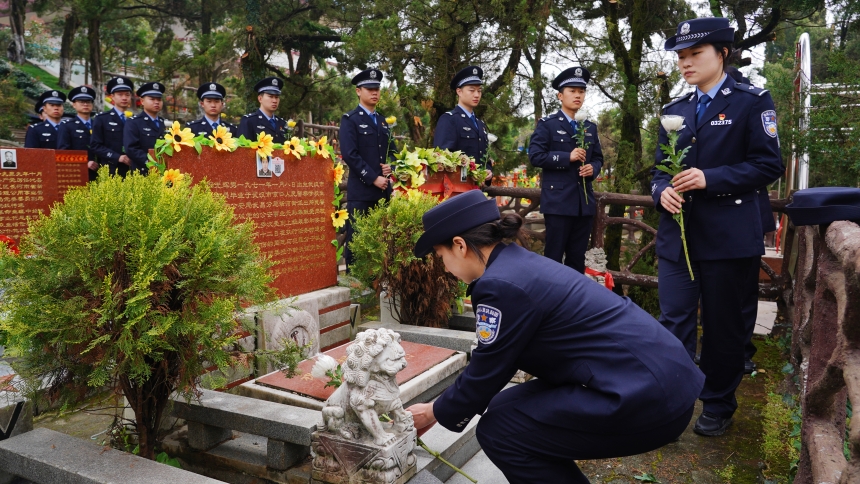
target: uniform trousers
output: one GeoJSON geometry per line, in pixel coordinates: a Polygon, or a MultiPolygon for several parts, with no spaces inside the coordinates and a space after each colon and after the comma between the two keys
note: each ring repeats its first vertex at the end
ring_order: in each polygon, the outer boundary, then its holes
{"type": "Polygon", "coordinates": [[[676,262],[660,257],[658,264],[658,290],[661,313],[659,321],[683,343],[691,358],[695,357],[698,307],[701,300],[703,333],[700,367],[706,378],[700,398],[703,402],[704,411],[723,418],[730,417],[737,408],[735,391],[743,376],[745,353],[745,346],[749,340],[749,326],[750,316],[757,307],[759,257],[691,262],[695,280],[691,280],[684,256],[676,262]]]}
{"type": "MultiPolygon", "coordinates": [[[[354,233],[353,222],[355,216],[364,214],[371,208],[377,205],[380,201],[364,201],[360,200],[350,201],[348,199],[347,204],[348,218],[345,224],[345,230],[344,249],[343,254],[348,273],[349,269],[353,262],[353,256],[349,246],[354,233]]],[[[387,197],[382,199],[387,201],[387,197]]]]}
{"type": "MultiPolygon", "coordinates": [[[[746,301],[744,305],[744,317],[746,325],[747,334],[747,338],[745,346],[745,360],[751,360],[756,353],[757,349],[752,340],[756,324],[758,305],[758,289],[754,293],[750,292],[748,296],[751,300],[746,301]]],[[[757,256],[754,263],[756,267],[760,267],[761,256],[757,256]]]]}
{"type": "MultiPolygon", "coordinates": [[[[535,399],[543,401],[557,398],[558,388],[540,379],[536,379],[503,391],[494,397],[477,425],[476,435],[482,449],[491,461],[500,469],[511,484],[532,483],[571,484],[590,483],[573,460],[615,458],[652,451],[676,440],[687,427],[693,414],[693,406],[679,415],[668,417],[665,423],[656,425],[647,431],[622,432],[626,422],[614,420],[612,428],[600,433],[588,432],[540,422],[519,410],[528,400],[535,399]]],[[[577,402],[570,402],[571,412],[575,414],[577,402]]]]}
{"type": "Polygon", "coordinates": [[[549,258],[572,268],[580,273],[584,273],[585,267],[585,261],[584,256],[587,249],[593,223],[593,216],[571,216],[551,214],[544,214],[545,225],[546,229],[544,255],[549,258]]]}

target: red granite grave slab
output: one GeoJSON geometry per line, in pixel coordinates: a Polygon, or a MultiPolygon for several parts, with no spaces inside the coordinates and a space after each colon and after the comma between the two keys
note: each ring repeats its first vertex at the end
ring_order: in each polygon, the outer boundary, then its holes
{"type": "MultiPolygon", "coordinates": [[[[297,376],[287,379],[281,371],[274,372],[257,379],[256,383],[273,388],[287,391],[324,401],[335,391],[335,387],[324,387],[327,380],[316,379],[310,373],[316,359],[308,359],[299,363],[297,376]]],[[[406,354],[407,367],[397,374],[397,384],[402,385],[412,379],[454,355],[456,351],[448,349],[402,341],[401,344],[406,354]]],[[[346,359],[348,343],[324,352],[342,364],[346,359]]]]}
{"type": "Polygon", "coordinates": [[[54,150],[17,148],[3,148],[3,152],[8,150],[14,152],[16,161],[15,166],[0,168],[0,235],[5,235],[20,243],[21,236],[27,232],[28,219],[37,218],[40,213],[47,213],[57,199],[57,169],[54,150]]]}
{"type": "Polygon", "coordinates": [[[283,159],[283,170],[280,177],[273,173],[266,177],[259,177],[254,149],[241,148],[233,152],[221,152],[205,146],[199,157],[194,148],[186,147],[166,159],[168,169],[177,169],[186,174],[190,174],[196,183],[206,178],[213,192],[224,195],[231,206],[238,221],[252,220],[255,224],[255,241],[260,245],[262,253],[275,263],[272,269],[275,279],[273,285],[284,298],[332,286],[337,285],[336,249],[330,242],[336,237],[331,218],[334,195],[332,161],[318,157],[305,157],[300,160],[279,150],[273,153],[273,158],[283,159]]]}
{"type": "Polygon", "coordinates": [[[441,198],[445,198],[479,188],[470,180],[465,182],[461,181],[460,172],[437,172],[426,176],[426,182],[418,189],[438,196],[441,198]]]}
{"type": "Polygon", "coordinates": [[[62,200],[65,194],[70,188],[78,186],[85,186],[89,180],[88,155],[87,151],[79,150],[54,150],[57,167],[57,177],[58,199],[62,200]]]}

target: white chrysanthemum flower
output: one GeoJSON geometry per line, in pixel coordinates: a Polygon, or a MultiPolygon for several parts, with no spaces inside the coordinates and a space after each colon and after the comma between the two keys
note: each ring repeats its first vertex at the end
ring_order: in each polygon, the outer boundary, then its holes
{"type": "Polygon", "coordinates": [[[678,131],[683,128],[683,124],[685,119],[684,116],[676,115],[662,115],[660,119],[662,125],[665,130],[670,132],[674,131],[678,131]]]}
{"type": "Polygon", "coordinates": [[[587,120],[588,116],[587,112],[583,110],[579,110],[575,115],[575,121],[580,122],[587,120]]]}
{"type": "Polygon", "coordinates": [[[487,136],[489,143],[491,144],[497,141],[498,139],[499,138],[495,135],[491,133],[488,133],[487,136]]]}
{"type": "Polygon", "coordinates": [[[322,379],[327,377],[326,373],[334,370],[338,367],[338,362],[330,356],[323,354],[317,355],[316,361],[311,371],[311,375],[315,378],[322,379]]]}

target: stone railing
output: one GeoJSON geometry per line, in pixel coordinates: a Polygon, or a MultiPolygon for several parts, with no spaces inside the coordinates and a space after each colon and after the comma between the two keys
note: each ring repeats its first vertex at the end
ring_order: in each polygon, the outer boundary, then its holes
{"type": "MultiPolygon", "coordinates": [[[[631,195],[607,192],[594,192],[598,204],[591,239],[591,247],[603,248],[606,229],[613,225],[621,225],[633,230],[640,230],[655,235],[657,229],[634,217],[634,207],[654,207],[653,201],[650,196],[631,195]],[[630,208],[631,217],[611,217],[606,213],[609,205],[622,205],[630,208]]],[[[499,208],[503,211],[512,209],[524,217],[529,213],[539,210],[540,188],[519,188],[490,186],[483,190],[489,195],[511,197],[511,204],[499,208]],[[521,199],[527,199],[532,203],[526,204],[521,199]]],[[[782,269],[778,275],[766,262],[761,262],[761,269],[769,276],[770,281],[759,285],[759,296],[767,298],[781,298],[790,287],[791,280],[788,268],[791,257],[783,257],[782,269]]],[[[650,250],[654,250],[655,242],[653,240],[640,249],[620,271],[610,271],[615,281],[621,284],[651,287],[657,287],[657,276],[637,274],[632,271],[633,266],[650,250]]],[[[793,227],[789,226],[785,235],[785,243],[784,253],[790,254],[794,236],[793,227]]],[[[787,200],[771,200],[771,206],[774,212],[783,213],[787,200]]]]}
{"type": "Polygon", "coordinates": [[[833,223],[822,233],[823,227],[811,226],[798,228],[797,266],[795,271],[792,360],[801,372],[802,431],[801,436],[801,453],[797,476],[794,482],[798,484],[825,483],[860,483],[860,423],[853,421],[848,435],[850,458],[847,462],[842,451],[846,436],[846,405],[849,399],[853,407],[860,408],[860,225],[844,221],[833,223]]]}

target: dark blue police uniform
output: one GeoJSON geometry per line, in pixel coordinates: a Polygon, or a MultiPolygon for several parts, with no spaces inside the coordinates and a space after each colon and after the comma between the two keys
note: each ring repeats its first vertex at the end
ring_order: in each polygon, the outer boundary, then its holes
{"type": "MultiPolygon", "coordinates": [[[[434,147],[456,151],[460,151],[474,159],[477,164],[481,164],[487,168],[492,168],[487,156],[489,144],[488,136],[489,132],[485,123],[476,117],[475,113],[469,113],[462,107],[458,105],[454,109],[443,114],[438,121],[434,135],[434,147]]],[[[482,85],[483,70],[476,66],[468,66],[457,73],[451,81],[451,88],[455,89],[470,85],[482,85]]]]}
{"type": "MultiPolygon", "coordinates": [[[[345,228],[345,244],[344,257],[348,268],[352,261],[352,254],[349,247],[353,232],[351,221],[356,213],[362,214],[382,200],[388,200],[392,192],[390,182],[384,191],[375,186],[374,182],[382,173],[382,165],[389,163],[396,151],[389,127],[382,114],[377,112],[370,116],[360,105],[342,116],[338,137],[342,158],[349,168],[347,183],[347,208],[349,216],[345,228]]],[[[378,89],[384,74],[376,69],[367,69],[356,75],[351,81],[354,86],[378,89]]]]}
{"type": "MultiPolygon", "coordinates": [[[[90,141],[93,121],[92,118],[85,121],[78,116],[66,120],[59,126],[58,135],[57,149],[62,150],[83,150],[87,151],[87,159],[94,162],[96,158],[94,151],[90,149],[90,141]]],[[[88,101],[92,102],[94,98],[92,89],[85,86],[81,86],[70,91],[69,98],[70,102],[80,101],[88,101]]],[[[87,173],[91,182],[97,178],[97,171],[90,169],[87,173]]]]}
{"type": "MultiPolygon", "coordinates": [[[[54,124],[51,120],[46,120],[28,126],[25,137],[25,148],[56,149],[57,147],[59,124],[54,124]]],[[[59,91],[46,91],[40,96],[35,105],[38,113],[44,104],[63,104],[66,99],[66,95],[59,91]]]]}
{"type": "MultiPolygon", "coordinates": [[[[679,132],[678,151],[690,147],[683,162],[687,167],[703,170],[707,188],[685,192],[683,208],[689,254],[695,279],[691,280],[683,253],[680,227],[660,203],[662,192],[670,186],[671,176],[653,169],[652,195],[661,217],[656,240],[659,276],[660,322],[682,341],[692,359],[695,354],[697,312],[701,300],[703,333],[700,365],[707,378],[701,395],[704,411],[693,430],[704,435],[720,435],[725,431],[737,406],[735,391],[743,375],[747,320],[757,299],[759,259],[764,253],[762,215],[759,189],[778,179],[783,171],[777,134],[774,104],[768,91],[738,82],[727,75],[710,103],[700,102],[696,91],[665,106],[662,113],[685,116],[685,125],[679,132]],[[700,103],[704,111],[697,122],[697,113],[700,103]]],[[[687,21],[678,26],[678,35],[666,41],[667,50],[677,50],[704,43],[731,42],[734,30],[729,27],[728,20],[708,18],[687,21]]],[[[661,126],[657,143],[668,145],[667,133],[661,126]]],[[[656,161],[661,163],[666,157],[658,147],[656,161]]]]}
{"type": "MultiPolygon", "coordinates": [[[[238,130],[238,136],[244,136],[247,140],[256,141],[257,137],[260,132],[265,132],[273,137],[273,143],[285,143],[286,139],[286,120],[275,115],[269,119],[259,108],[257,111],[245,115],[241,118],[238,130]]],[[[255,90],[260,94],[266,93],[279,96],[283,87],[283,81],[276,77],[269,77],[258,82],[255,86],[255,90]]]]}
{"type": "MultiPolygon", "coordinates": [[[[617,457],[650,451],[676,439],[688,425],[704,379],[678,340],[640,307],[565,266],[513,244],[499,244],[491,251],[484,274],[469,286],[476,317],[477,345],[464,372],[432,405],[436,420],[447,429],[460,433],[476,414],[483,414],[477,426],[477,437],[483,451],[500,468],[511,483],[588,483],[573,460],[617,457]],[[502,391],[518,369],[538,378],[502,391]]],[[[461,194],[430,210],[424,218],[425,236],[432,232],[447,232],[433,240],[417,242],[415,254],[422,257],[436,245],[481,223],[475,223],[475,214],[485,210],[488,220],[499,215],[480,192],[461,194]],[[474,199],[477,208],[454,206],[474,199]],[[436,217],[437,212],[449,210],[448,217],[436,217]]]]}
{"type": "MultiPolygon", "coordinates": [[[[125,125],[127,121],[124,113],[114,107],[108,111],[101,113],[93,117],[93,125],[89,148],[96,154],[99,166],[108,166],[111,175],[126,176],[130,166],[119,162],[119,158],[125,153],[123,138],[125,125]]],[[[110,79],[106,86],[107,92],[111,94],[122,91],[133,91],[133,82],[127,78],[120,76],[110,79]]]]}
{"type": "MultiPolygon", "coordinates": [[[[147,174],[148,151],[154,148],[157,140],[163,137],[167,129],[165,120],[159,116],[153,120],[146,112],[142,112],[127,121],[124,128],[123,140],[126,152],[131,160],[131,170],[135,170],[142,174],[147,174]]],[[[161,97],[165,89],[163,84],[156,82],[151,82],[142,85],[137,92],[138,97],[150,96],[161,97]]]]}
{"type": "MultiPolygon", "coordinates": [[[[542,168],[540,208],[546,224],[544,256],[569,266],[581,273],[585,270],[584,254],[587,248],[597,204],[593,192],[592,183],[602,169],[603,157],[596,124],[586,120],[581,123],[585,126],[586,159],[593,169],[593,175],[585,178],[579,176],[579,169],[583,163],[570,161],[570,154],[579,144],[575,137],[579,128],[561,111],[541,119],[538,123],[529,143],[529,159],[532,165],[542,168]]],[[[561,72],[553,82],[553,87],[560,91],[569,86],[585,88],[590,75],[586,68],[574,67],[561,72]]]]}

